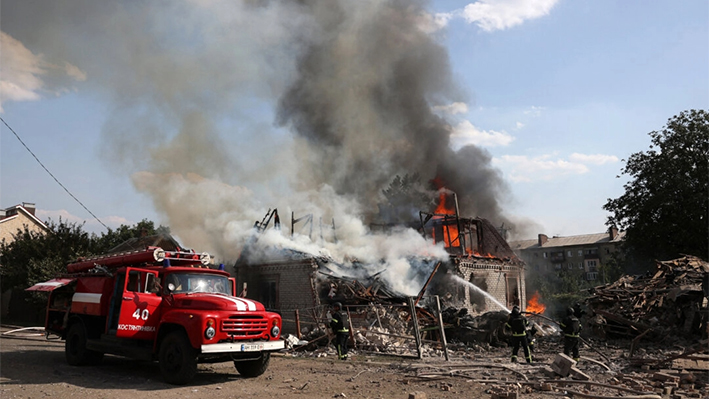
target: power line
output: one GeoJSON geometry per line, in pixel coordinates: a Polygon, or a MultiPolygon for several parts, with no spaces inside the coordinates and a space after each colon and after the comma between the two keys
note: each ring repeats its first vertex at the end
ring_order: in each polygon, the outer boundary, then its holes
{"type": "Polygon", "coordinates": [[[56,182],[60,186],[78,203],[92,216],[102,225],[108,230],[111,229],[105,224],[95,215],[77,198],[56,178],[29,148],[23,141],[19,136],[8,124],[1,116],[0,121],[2,121],[5,125],[15,136],[25,148],[35,159],[40,165],[56,182]]]}

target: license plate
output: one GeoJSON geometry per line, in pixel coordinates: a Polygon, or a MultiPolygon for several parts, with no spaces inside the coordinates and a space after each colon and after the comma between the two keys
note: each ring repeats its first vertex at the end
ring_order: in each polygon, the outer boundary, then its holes
{"type": "Polygon", "coordinates": [[[258,351],[262,351],[265,345],[261,344],[242,344],[241,347],[241,351],[246,352],[258,351]]]}

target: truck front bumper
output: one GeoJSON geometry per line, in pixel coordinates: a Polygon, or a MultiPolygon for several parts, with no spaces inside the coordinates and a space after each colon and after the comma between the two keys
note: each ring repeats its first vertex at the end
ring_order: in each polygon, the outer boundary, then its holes
{"type": "Polygon", "coordinates": [[[277,340],[275,341],[249,342],[243,343],[221,343],[202,345],[201,350],[202,354],[221,353],[246,352],[275,351],[285,348],[285,340],[277,340]]]}

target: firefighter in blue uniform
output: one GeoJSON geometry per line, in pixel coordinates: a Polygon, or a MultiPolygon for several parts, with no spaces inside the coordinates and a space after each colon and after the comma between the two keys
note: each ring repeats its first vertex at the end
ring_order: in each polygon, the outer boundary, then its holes
{"type": "Polygon", "coordinates": [[[330,322],[330,327],[336,335],[335,340],[335,345],[339,360],[347,360],[348,358],[349,323],[347,318],[347,314],[342,312],[342,303],[337,302],[333,304],[334,313],[332,315],[332,319],[330,322]]]}
{"type": "Polygon", "coordinates": [[[528,344],[527,335],[528,320],[520,313],[520,309],[518,306],[514,306],[506,324],[506,326],[512,331],[512,354],[511,361],[516,362],[519,349],[522,346],[527,364],[532,364],[532,359],[530,349],[528,344]]]}
{"type": "Polygon", "coordinates": [[[564,334],[564,354],[568,356],[571,354],[573,356],[573,360],[578,362],[580,358],[579,355],[579,334],[582,327],[578,318],[576,317],[574,308],[569,307],[567,310],[567,315],[559,324],[564,334]]]}

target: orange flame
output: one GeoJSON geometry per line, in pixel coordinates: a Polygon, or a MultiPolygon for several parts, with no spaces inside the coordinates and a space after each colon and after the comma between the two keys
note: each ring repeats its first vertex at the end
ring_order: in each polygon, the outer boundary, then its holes
{"type": "Polygon", "coordinates": [[[496,257],[489,253],[483,254],[479,252],[475,251],[468,251],[471,252],[474,256],[479,257],[490,258],[492,259],[496,257]]]}
{"type": "Polygon", "coordinates": [[[446,193],[442,191],[439,194],[439,202],[435,211],[433,212],[436,214],[454,215],[455,214],[455,210],[451,208],[448,207],[446,203],[446,193]]]}
{"type": "Polygon", "coordinates": [[[433,214],[451,215],[455,215],[455,210],[452,204],[451,205],[447,204],[447,197],[448,195],[445,189],[445,185],[440,177],[437,177],[432,180],[433,183],[439,191],[439,201],[436,209],[433,214]]]}
{"type": "MultiPolygon", "coordinates": [[[[444,226],[443,229],[443,241],[446,248],[451,246],[449,244],[458,238],[458,231],[456,226],[448,224],[448,225],[444,226]]],[[[456,242],[456,246],[460,246],[457,244],[456,242]]]]}
{"type": "Polygon", "coordinates": [[[540,298],[539,292],[535,292],[531,299],[529,299],[526,307],[526,311],[539,314],[543,314],[546,309],[546,306],[539,302],[540,298]]]}
{"type": "MultiPolygon", "coordinates": [[[[442,180],[438,176],[432,181],[439,190],[439,199],[438,204],[434,212],[435,215],[455,215],[455,210],[454,205],[448,203],[447,199],[448,195],[445,189],[444,191],[445,186],[442,180]]],[[[450,247],[450,243],[458,238],[459,233],[458,232],[457,226],[446,223],[442,230],[443,234],[442,240],[446,248],[450,247]]],[[[435,219],[442,219],[442,216],[434,216],[435,219]]],[[[435,232],[433,232],[435,242],[439,241],[435,236],[435,232]]]]}

